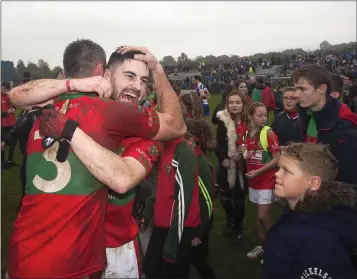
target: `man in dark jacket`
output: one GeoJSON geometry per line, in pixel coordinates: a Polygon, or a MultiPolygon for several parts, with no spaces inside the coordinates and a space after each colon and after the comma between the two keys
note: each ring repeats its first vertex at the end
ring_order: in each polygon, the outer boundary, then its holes
{"type": "Polygon", "coordinates": [[[2,148],[4,145],[8,145],[14,142],[19,141],[20,146],[20,150],[22,154],[23,158],[20,170],[20,175],[22,191],[22,198],[25,194],[26,178],[26,165],[27,159],[26,148],[30,132],[35,121],[36,117],[37,111],[32,111],[28,112],[23,112],[17,120],[16,123],[6,136],[3,139],[2,144],[2,148]]]}
{"type": "Polygon", "coordinates": [[[295,95],[296,89],[292,87],[285,89],[283,95],[283,103],[284,111],[275,116],[274,120],[271,126],[273,130],[277,135],[279,140],[279,144],[282,146],[286,145],[290,142],[302,142],[304,141],[301,135],[301,132],[296,128],[299,124],[298,114],[296,106],[298,102],[299,98],[295,95]]]}
{"type": "Polygon", "coordinates": [[[331,77],[327,69],[318,65],[311,64],[298,68],[292,76],[296,90],[296,96],[300,97],[300,103],[298,106],[300,130],[305,142],[317,142],[329,145],[332,153],[337,159],[339,163],[339,171],[336,179],[346,183],[357,184],[357,173],[356,169],[357,163],[357,116],[351,112],[347,105],[341,103],[330,96],[331,90],[331,77]]]}
{"type": "MultiPolygon", "coordinates": [[[[8,94],[11,89],[10,82],[2,82],[1,85],[1,136],[2,138],[8,134],[15,124],[16,120],[15,111],[10,102],[8,94]]],[[[1,156],[2,170],[12,166],[16,166],[17,164],[13,162],[13,158],[16,145],[16,141],[8,143],[9,148],[9,152],[7,162],[5,159],[5,151],[3,147],[1,152],[1,156]]]]}
{"type": "Polygon", "coordinates": [[[326,146],[318,144],[295,143],[281,148],[282,152],[279,163],[280,170],[276,174],[275,195],[287,202],[289,208],[281,218],[270,230],[265,241],[264,254],[264,279],[294,279],[299,278],[303,279],[314,278],[324,279],[333,278],[357,278],[357,274],[353,267],[353,262],[351,258],[357,250],[357,216],[356,212],[357,200],[357,192],[354,186],[334,181],[338,170],[336,160],[326,146]]]}

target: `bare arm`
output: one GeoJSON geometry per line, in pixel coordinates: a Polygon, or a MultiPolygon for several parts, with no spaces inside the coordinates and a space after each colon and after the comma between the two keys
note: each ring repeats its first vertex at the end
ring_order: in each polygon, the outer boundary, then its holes
{"type": "MultiPolygon", "coordinates": [[[[54,101],[51,101],[59,95],[68,92],[66,80],[47,79],[43,79],[39,80],[35,80],[14,88],[10,91],[9,95],[10,101],[14,107],[20,108],[24,110],[31,110],[34,105],[43,106],[54,101]]],[[[100,97],[110,97],[112,90],[110,83],[105,78],[98,76],[80,79],[70,79],[70,89],[74,92],[97,92],[100,97]]]]}
{"type": "Polygon", "coordinates": [[[120,156],[96,143],[93,139],[86,134],[79,128],[77,128],[74,133],[73,137],[70,144],[74,152],[86,167],[92,175],[108,187],[119,193],[124,193],[137,185],[146,175],[146,171],[142,164],[139,163],[136,159],[129,157],[121,158],[120,156]],[[97,158],[94,161],[93,158],[97,158]]]}
{"type": "Polygon", "coordinates": [[[174,91],[165,74],[163,67],[159,64],[156,69],[152,71],[156,92],[158,103],[160,110],[158,114],[160,121],[160,129],[154,140],[170,140],[175,139],[182,136],[186,133],[186,126],[183,118],[182,111],[179,99],[177,95],[174,91]]]}
{"type": "Polygon", "coordinates": [[[66,80],[42,79],[40,80],[35,80],[14,88],[10,91],[9,95],[10,101],[14,107],[20,108],[26,110],[31,110],[32,106],[41,104],[45,105],[52,102],[53,98],[67,91],[66,84],[66,80]]]}
{"type": "Polygon", "coordinates": [[[201,100],[203,99],[207,99],[207,95],[205,94],[204,90],[200,90],[199,93],[200,96],[199,96],[201,100]]]}

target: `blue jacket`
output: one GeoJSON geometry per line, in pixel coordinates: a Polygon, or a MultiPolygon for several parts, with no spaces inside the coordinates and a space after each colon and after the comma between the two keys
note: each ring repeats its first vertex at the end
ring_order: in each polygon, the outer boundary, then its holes
{"type": "Polygon", "coordinates": [[[357,278],[357,274],[353,264],[352,256],[357,254],[357,213],[356,209],[357,201],[357,190],[353,186],[341,183],[334,183],[333,187],[329,189],[321,191],[318,195],[306,198],[296,206],[294,210],[288,210],[281,218],[271,229],[268,233],[264,248],[264,279],[280,278],[309,279],[307,278],[338,279],[357,278]]]}

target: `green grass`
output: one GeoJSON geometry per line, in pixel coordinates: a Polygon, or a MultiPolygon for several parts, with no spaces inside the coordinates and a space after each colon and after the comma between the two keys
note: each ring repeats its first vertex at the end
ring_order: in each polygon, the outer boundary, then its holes
{"type": "MultiPolygon", "coordinates": [[[[211,265],[215,270],[217,278],[261,278],[262,267],[258,261],[251,261],[247,259],[246,254],[249,251],[257,244],[256,227],[256,211],[254,206],[247,200],[246,216],[244,228],[246,239],[240,243],[236,243],[228,237],[222,237],[222,229],[225,223],[225,215],[217,197],[214,202],[215,212],[215,220],[211,235],[210,248],[210,259],[211,265]]],[[[1,274],[3,277],[6,269],[9,240],[12,230],[14,221],[17,216],[21,193],[21,189],[19,175],[19,167],[12,167],[14,168],[2,171],[1,182],[2,182],[1,197],[2,216],[1,221],[2,230],[1,261],[2,266],[1,274]]],[[[210,101],[211,113],[220,100],[220,95],[211,95],[210,101]]],[[[15,153],[15,161],[20,165],[22,158],[18,146],[15,153]]],[[[271,212],[275,218],[279,215],[281,208],[276,204],[271,212]]],[[[215,166],[217,161],[213,152],[207,155],[215,166]]],[[[192,277],[199,278],[193,270],[192,277]]],[[[213,126],[214,131],[217,128],[213,126]]]]}

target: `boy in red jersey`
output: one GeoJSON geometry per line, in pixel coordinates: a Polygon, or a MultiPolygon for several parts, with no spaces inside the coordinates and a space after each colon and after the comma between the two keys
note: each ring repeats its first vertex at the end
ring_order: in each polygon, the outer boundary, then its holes
{"type": "MultiPolygon", "coordinates": [[[[10,277],[19,278],[68,278],[100,275],[105,266],[105,250],[104,220],[107,198],[107,190],[93,175],[106,185],[118,192],[124,192],[131,188],[147,174],[145,168],[133,158],[123,159],[113,153],[119,159],[117,167],[109,170],[116,173],[116,181],[102,181],[96,175],[104,169],[87,171],[88,164],[80,162],[81,157],[71,151],[62,163],[55,160],[59,143],[50,140],[43,141],[40,135],[49,136],[56,140],[63,139],[69,141],[83,137],[92,141],[91,137],[101,145],[94,143],[85,146],[87,152],[95,145],[100,148],[117,149],[126,131],[131,136],[156,137],[164,139],[170,134],[167,130],[158,135],[159,125],[155,111],[142,111],[131,105],[125,106],[112,102],[105,102],[91,94],[79,93],[61,95],[55,102],[55,109],[60,110],[68,106],[67,114],[43,109],[42,122],[36,121],[30,135],[28,145],[28,171],[26,195],[20,212],[16,221],[10,247],[8,272],[10,277]],[[123,116],[133,116],[124,119],[119,123],[105,121],[112,116],[121,116],[114,113],[119,109],[123,116]],[[44,151],[44,143],[48,143],[53,146],[44,151]],[[129,181],[132,172],[140,174],[129,181]]],[[[66,74],[76,77],[103,75],[103,65],[105,65],[105,53],[101,47],[89,40],[82,40],[68,45],[65,54],[64,63],[66,74]],[[71,55],[80,60],[67,59],[71,55]],[[73,70],[81,66],[79,74],[73,70]],[[89,57],[93,60],[85,60],[89,57]]],[[[77,81],[77,92],[81,85],[84,91],[93,91],[93,82],[99,86],[96,90],[103,92],[107,90],[105,82],[99,78],[88,78],[87,83],[77,81]]],[[[36,86],[48,86],[49,81],[37,82],[29,86],[31,82],[14,91],[15,100],[27,91],[30,100],[36,86]]],[[[60,86],[51,88],[57,94],[62,90],[60,86]]],[[[49,94],[40,90],[38,96],[49,94]]],[[[91,160],[100,158],[91,156],[91,160]]]]}

